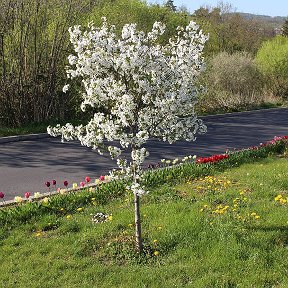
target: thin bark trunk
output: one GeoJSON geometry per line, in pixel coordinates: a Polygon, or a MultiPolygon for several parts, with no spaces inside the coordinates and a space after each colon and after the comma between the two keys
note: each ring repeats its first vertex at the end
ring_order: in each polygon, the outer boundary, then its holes
{"type": "MultiPolygon", "coordinates": [[[[135,224],[135,228],[136,246],[136,250],[140,255],[143,251],[143,244],[141,227],[140,210],[140,197],[134,191],[134,208],[135,224]]],[[[138,183],[137,175],[137,171],[138,169],[137,165],[133,160],[132,164],[133,170],[133,181],[134,183],[138,183]]],[[[135,135],[137,130],[137,127],[133,126],[135,127],[132,127],[132,134],[135,135]]],[[[136,151],[136,147],[133,143],[132,146],[132,154],[134,150],[135,151],[136,151]]]]}
{"type": "Polygon", "coordinates": [[[3,68],[2,74],[3,72],[2,76],[4,83],[6,80],[6,65],[5,60],[4,45],[4,33],[0,35],[1,39],[1,50],[2,66],[2,70],[3,68]]]}
{"type": "Polygon", "coordinates": [[[143,251],[143,245],[141,228],[140,211],[140,197],[136,194],[134,194],[134,204],[135,222],[135,227],[136,245],[136,249],[138,253],[142,253],[143,251]]]}

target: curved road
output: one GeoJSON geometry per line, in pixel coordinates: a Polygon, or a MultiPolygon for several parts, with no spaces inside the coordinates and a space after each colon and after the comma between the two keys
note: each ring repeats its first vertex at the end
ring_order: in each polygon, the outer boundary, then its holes
{"type": "MultiPolygon", "coordinates": [[[[0,144],[0,191],[5,192],[5,200],[13,199],[17,194],[23,196],[26,191],[34,192],[38,191],[43,192],[47,192],[44,182],[54,179],[63,187],[63,181],[67,180],[72,187],[72,182],[81,182],[87,175],[94,179],[102,174],[106,174],[111,168],[115,167],[115,162],[106,157],[101,156],[90,149],[82,146],[77,142],[69,142],[61,143],[59,138],[49,138],[0,144]]],[[[272,139],[275,135],[279,136],[288,135],[288,109],[284,108],[263,110],[240,113],[235,113],[227,115],[219,115],[203,117],[203,119],[208,128],[208,132],[203,135],[199,135],[195,142],[180,142],[170,145],[166,143],[151,140],[148,145],[150,154],[147,162],[156,163],[162,158],[171,159],[188,155],[192,155],[203,156],[218,153],[224,153],[226,149],[243,148],[258,144],[266,141],[272,139]]]]}

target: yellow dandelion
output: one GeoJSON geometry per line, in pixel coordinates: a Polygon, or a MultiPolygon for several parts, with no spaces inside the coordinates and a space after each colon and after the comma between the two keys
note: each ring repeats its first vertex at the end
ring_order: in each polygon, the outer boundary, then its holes
{"type": "Polygon", "coordinates": [[[258,216],[257,214],[255,217],[256,220],[259,220],[260,218],[259,214],[258,216]]]}
{"type": "Polygon", "coordinates": [[[282,204],[286,204],[287,202],[287,200],[282,198],[278,201],[282,204]]]}
{"type": "Polygon", "coordinates": [[[112,221],[113,220],[113,216],[111,215],[109,215],[108,218],[109,221],[112,221]]]}
{"type": "Polygon", "coordinates": [[[79,212],[82,212],[84,209],[81,207],[77,208],[78,213],[79,212]]]}
{"type": "Polygon", "coordinates": [[[72,215],[68,214],[70,215],[67,215],[66,217],[68,220],[72,218],[72,215]]]}
{"type": "Polygon", "coordinates": [[[253,216],[256,216],[257,214],[254,212],[249,215],[253,216]]]}
{"type": "Polygon", "coordinates": [[[158,243],[158,241],[159,240],[155,239],[153,241],[154,244],[158,243]]]}
{"type": "Polygon", "coordinates": [[[128,227],[132,228],[130,227],[133,227],[133,224],[129,223],[128,226],[128,227]]]}
{"type": "Polygon", "coordinates": [[[159,254],[159,251],[154,251],[153,255],[154,254],[156,256],[160,255],[159,254]]]}
{"type": "Polygon", "coordinates": [[[159,230],[162,230],[162,227],[160,226],[159,225],[157,229],[159,230]]]}

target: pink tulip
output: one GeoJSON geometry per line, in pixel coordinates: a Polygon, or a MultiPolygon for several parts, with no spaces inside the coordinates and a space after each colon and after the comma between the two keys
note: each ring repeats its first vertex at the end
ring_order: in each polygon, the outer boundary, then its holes
{"type": "Polygon", "coordinates": [[[25,192],[24,196],[26,196],[24,197],[28,199],[30,197],[31,193],[29,192],[25,192]]]}
{"type": "Polygon", "coordinates": [[[85,186],[85,182],[83,180],[81,183],[80,181],[80,186],[83,187],[85,186]]]}
{"type": "Polygon", "coordinates": [[[98,178],[102,181],[106,180],[105,179],[105,176],[102,175],[98,178]]]}
{"type": "Polygon", "coordinates": [[[91,179],[90,178],[88,175],[85,179],[86,182],[89,183],[91,179]]]}
{"type": "Polygon", "coordinates": [[[0,192],[0,199],[3,199],[5,195],[3,192],[0,192]]]}

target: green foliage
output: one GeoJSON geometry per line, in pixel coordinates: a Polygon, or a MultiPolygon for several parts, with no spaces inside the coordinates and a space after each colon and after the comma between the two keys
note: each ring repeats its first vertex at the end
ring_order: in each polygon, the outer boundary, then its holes
{"type": "Polygon", "coordinates": [[[286,97],[288,96],[288,61],[287,63],[288,55],[288,38],[283,36],[276,36],[276,37],[263,43],[256,56],[256,62],[262,72],[266,77],[266,81],[271,88],[272,92],[279,96],[286,97]]]}
{"type": "Polygon", "coordinates": [[[137,23],[138,29],[142,30],[146,32],[150,30],[154,22],[157,21],[163,22],[167,28],[165,33],[162,38],[162,41],[165,42],[171,37],[178,26],[186,26],[189,22],[190,19],[187,14],[183,13],[175,13],[166,8],[162,6],[156,5],[149,5],[145,2],[140,0],[118,0],[114,1],[109,1],[105,2],[101,7],[95,7],[95,8],[90,15],[88,20],[93,22],[97,25],[101,25],[101,17],[106,17],[109,23],[116,26],[116,32],[120,33],[124,24],[129,23],[137,23]]]}

